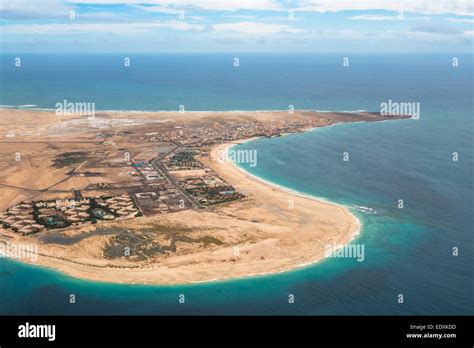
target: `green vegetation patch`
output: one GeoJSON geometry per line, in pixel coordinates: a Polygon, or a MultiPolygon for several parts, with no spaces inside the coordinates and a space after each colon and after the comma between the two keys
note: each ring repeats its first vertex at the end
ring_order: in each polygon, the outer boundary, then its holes
{"type": "Polygon", "coordinates": [[[90,217],[85,219],[86,221],[89,220],[93,222],[94,223],[98,221],[96,220],[102,220],[105,216],[110,215],[114,216],[114,218],[118,217],[119,215],[107,207],[98,203],[97,202],[94,198],[90,198],[90,205],[86,212],[88,213],[90,217]]]}
{"type": "Polygon", "coordinates": [[[130,231],[123,231],[111,237],[104,249],[104,257],[108,259],[112,259],[126,257],[139,261],[145,260],[158,254],[164,253],[165,251],[158,243],[148,236],[141,234],[134,233],[130,231]]]}
{"type": "Polygon", "coordinates": [[[39,222],[43,225],[50,229],[63,228],[65,228],[71,225],[71,223],[63,217],[58,215],[51,215],[46,217],[39,219],[39,222]]]}
{"type": "Polygon", "coordinates": [[[104,257],[108,259],[124,258],[130,258],[131,260],[142,261],[155,256],[177,252],[176,242],[187,243],[201,243],[207,246],[212,244],[221,246],[223,242],[216,238],[210,236],[206,236],[198,238],[192,238],[184,234],[194,230],[190,229],[173,226],[159,225],[156,224],[151,227],[138,230],[127,230],[129,229],[119,230],[109,240],[104,249],[104,257]],[[163,234],[168,237],[166,243],[156,241],[157,234],[163,234]]]}
{"type": "Polygon", "coordinates": [[[78,164],[83,162],[88,159],[87,158],[87,152],[79,151],[75,151],[77,152],[68,152],[58,155],[53,161],[53,166],[56,168],[62,168],[76,164],[78,164]]]}

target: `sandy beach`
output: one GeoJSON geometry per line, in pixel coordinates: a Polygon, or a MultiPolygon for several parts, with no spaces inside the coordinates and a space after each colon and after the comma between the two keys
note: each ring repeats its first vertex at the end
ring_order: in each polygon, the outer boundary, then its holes
{"type": "MultiPolygon", "coordinates": [[[[160,284],[180,284],[212,281],[284,272],[316,262],[324,258],[325,246],[330,244],[343,245],[351,241],[359,230],[359,221],[345,207],[305,197],[276,188],[247,174],[231,162],[220,163],[217,159],[220,151],[234,144],[220,144],[211,151],[210,158],[202,160],[235,187],[248,196],[243,202],[237,202],[218,207],[212,212],[185,211],[151,219],[165,220],[171,223],[181,221],[193,221],[192,225],[201,227],[205,225],[224,226],[229,223],[235,227],[226,233],[248,233],[256,236],[250,243],[224,248],[168,258],[152,267],[110,267],[96,260],[88,259],[80,247],[77,253],[83,256],[72,261],[65,254],[61,247],[48,245],[46,250],[40,244],[37,265],[49,267],[66,273],[74,277],[98,281],[121,283],[160,284]],[[240,222],[238,227],[234,222],[237,218],[240,222]]],[[[100,244],[100,239],[81,247],[93,250],[95,244],[100,244]]]]}
{"type": "MultiPolygon", "coordinates": [[[[193,175],[210,170],[245,197],[233,201],[165,213],[148,214],[130,219],[121,219],[28,235],[16,234],[4,228],[0,232],[9,239],[0,238],[0,242],[37,245],[39,256],[33,261],[27,258],[22,261],[60,271],[77,278],[105,282],[139,284],[187,284],[278,273],[293,270],[319,261],[324,258],[328,247],[341,246],[351,242],[360,231],[360,222],[346,207],[295,192],[268,182],[247,173],[231,161],[222,161],[220,157],[223,151],[236,144],[252,140],[252,135],[237,140],[220,142],[204,149],[196,158],[207,170],[187,171],[193,175]],[[125,247],[137,239],[146,241],[143,245],[171,248],[169,252],[152,253],[140,259],[125,257],[122,251],[111,256],[106,254],[106,250],[125,247]],[[75,236],[80,236],[72,243],[57,242],[75,236]],[[117,238],[127,238],[122,244],[117,244],[117,238]]],[[[121,114],[103,114],[100,118],[114,121],[98,129],[91,127],[84,118],[58,117],[51,112],[2,110],[4,135],[5,170],[0,183],[0,189],[5,195],[1,202],[3,209],[21,201],[72,197],[73,190],[81,190],[90,197],[104,194],[116,194],[114,190],[88,188],[99,182],[133,185],[138,181],[129,174],[130,167],[113,167],[100,153],[122,160],[124,148],[136,154],[156,145],[152,142],[144,143],[144,137],[151,137],[150,128],[163,129],[178,137],[184,126],[190,129],[214,129],[219,122],[231,124],[239,123],[253,125],[255,121],[270,125],[269,130],[275,124],[285,125],[288,114],[283,112],[207,113],[203,112],[191,113],[184,116],[177,113],[121,114]],[[86,177],[70,176],[71,167],[55,168],[52,161],[63,153],[87,153],[86,163],[90,172],[100,173],[99,177],[86,177]],[[16,163],[12,160],[16,151],[21,151],[24,160],[16,163]],[[99,137],[110,133],[108,143],[99,137]],[[134,125],[117,125],[124,120],[134,125]],[[13,129],[17,136],[8,136],[13,129]]],[[[385,118],[372,114],[332,114],[303,111],[291,115],[293,122],[300,122],[296,133],[315,127],[329,126],[339,122],[381,121],[385,118]]],[[[176,172],[177,179],[182,175],[176,172]]]]}

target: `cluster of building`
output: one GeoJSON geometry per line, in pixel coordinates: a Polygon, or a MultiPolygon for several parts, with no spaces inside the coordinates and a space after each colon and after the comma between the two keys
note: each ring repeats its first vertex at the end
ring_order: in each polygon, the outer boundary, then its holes
{"type": "MultiPolygon", "coordinates": [[[[25,235],[39,232],[47,228],[59,228],[96,222],[100,220],[113,220],[119,218],[132,218],[143,213],[148,214],[163,213],[237,200],[244,197],[209,168],[205,167],[194,157],[207,154],[206,147],[215,144],[259,136],[276,136],[286,133],[296,132],[302,129],[317,126],[318,120],[304,119],[292,121],[258,122],[249,120],[218,122],[169,127],[165,126],[158,132],[145,133],[152,143],[161,142],[133,156],[124,149],[107,148],[96,151],[93,158],[88,158],[86,168],[92,169],[83,173],[71,173],[76,176],[99,176],[103,173],[92,168],[123,168],[130,176],[126,181],[108,182],[92,182],[83,190],[92,191],[106,191],[109,197],[81,198],[21,203],[0,214],[0,226],[25,235]]],[[[103,145],[115,146],[112,132],[104,132],[99,139],[103,145]]],[[[141,142],[144,138],[142,134],[136,133],[141,142]]],[[[131,136],[134,132],[130,131],[124,135],[131,136]]]]}
{"type": "Polygon", "coordinates": [[[36,222],[33,215],[33,202],[23,202],[1,213],[0,214],[0,223],[3,228],[8,228],[23,235],[27,235],[39,232],[44,228],[44,226],[36,222]]]}
{"type": "Polygon", "coordinates": [[[145,214],[167,213],[190,208],[190,207],[185,198],[172,184],[162,184],[149,190],[134,193],[135,199],[137,203],[145,214]]]}
{"type": "Polygon", "coordinates": [[[286,121],[265,122],[243,121],[230,121],[223,123],[214,122],[212,125],[193,125],[185,127],[175,126],[174,128],[165,130],[160,136],[160,141],[174,141],[178,143],[182,146],[191,147],[198,147],[207,146],[219,143],[260,136],[270,137],[300,131],[301,129],[314,127],[318,125],[318,120],[314,119],[303,119],[290,122],[286,121]]]}
{"type": "Polygon", "coordinates": [[[202,163],[195,159],[195,155],[199,154],[199,151],[194,149],[184,149],[182,150],[178,149],[173,153],[165,157],[162,162],[167,171],[171,171],[188,170],[204,168],[203,167],[202,163]]]}
{"type": "Polygon", "coordinates": [[[196,155],[201,154],[200,150],[187,147],[178,149],[164,158],[162,162],[163,166],[174,179],[176,184],[184,192],[192,197],[198,205],[210,205],[239,199],[243,196],[235,191],[235,189],[218,176],[212,169],[204,167],[202,163],[195,158],[196,155]]]}
{"type": "Polygon", "coordinates": [[[148,181],[160,180],[164,179],[162,175],[149,163],[145,163],[143,164],[139,164],[141,165],[134,164],[134,168],[135,166],[137,170],[136,172],[132,172],[132,175],[134,176],[137,175],[133,173],[138,173],[140,174],[148,181]]]}
{"type": "Polygon", "coordinates": [[[96,198],[93,200],[101,207],[97,208],[105,207],[111,211],[115,217],[122,218],[131,218],[136,216],[139,214],[139,210],[129,195],[124,194],[117,196],[96,198]]]}
{"type": "Polygon", "coordinates": [[[90,216],[88,212],[90,205],[90,199],[63,199],[62,200],[48,201],[42,201],[34,202],[33,205],[35,217],[38,221],[43,223],[46,227],[53,228],[67,227],[69,224],[78,225],[82,221],[90,216]]]}
{"type": "Polygon", "coordinates": [[[178,183],[187,193],[191,195],[202,205],[209,205],[231,201],[239,199],[243,197],[243,195],[235,191],[235,189],[219,177],[213,172],[208,170],[205,175],[193,176],[185,176],[178,179],[178,183]]]}
{"type": "Polygon", "coordinates": [[[140,211],[135,205],[133,201],[128,195],[124,194],[119,196],[91,198],[52,200],[47,201],[23,202],[10,208],[6,211],[0,214],[0,223],[2,227],[24,235],[27,235],[40,232],[45,229],[52,229],[63,228],[85,224],[94,223],[100,220],[113,220],[119,218],[131,218],[139,215],[140,211]]]}

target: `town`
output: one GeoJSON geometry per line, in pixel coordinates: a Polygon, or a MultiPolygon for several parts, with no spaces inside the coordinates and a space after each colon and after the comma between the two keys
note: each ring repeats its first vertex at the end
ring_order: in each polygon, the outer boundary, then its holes
{"type": "MultiPolygon", "coordinates": [[[[211,147],[216,144],[257,137],[273,137],[318,126],[325,119],[308,117],[267,121],[257,121],[243,117],[218,122],[206,119],[193,122],[164,122],[141,126],[139,121],[135,121],[133,128],[127,127],[127,123],[121,127],[117,127],[122,118],[110,122],[109,118],[100,115],[84,119],[88,128],[94,128],[95,146],[92,151],[76,150],[57,153],[52,162],[52,168],[67,169],[67,177],[41,193],[62,194],[62,198],[23,201],[10,207],[0,214],[0,227],[22,235],[29,235],[52,229],[62,229],[100,222],[106,220],[116,220],[170,213],[188,209],[207,209],[214,205],[239,200],[245,197],[209,168],[204,165],[200,159],[206,158],[211,147]],[[74,183],[72,188],[61,188],[61,184],[69,180],[74,183]]],[[[69,125],[72,129],[84,126],[80,123],[69,125]]]]}

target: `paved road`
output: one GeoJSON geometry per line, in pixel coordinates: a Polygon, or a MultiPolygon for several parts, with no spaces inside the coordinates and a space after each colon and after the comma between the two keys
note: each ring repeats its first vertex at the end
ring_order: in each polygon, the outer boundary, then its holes
{"type": "Polygon", "coordinates": [[[204,206],[200,203],[192,196],[190,195],[184,190],[179,187],[177,182],[175,178],[170,175],[159,160],[152,160],[151,163],[154,168],[167,180],[169,184],[173,185],[181,194],[183,196],[195,207],[200,208],[204,208],[204,206]]]}

